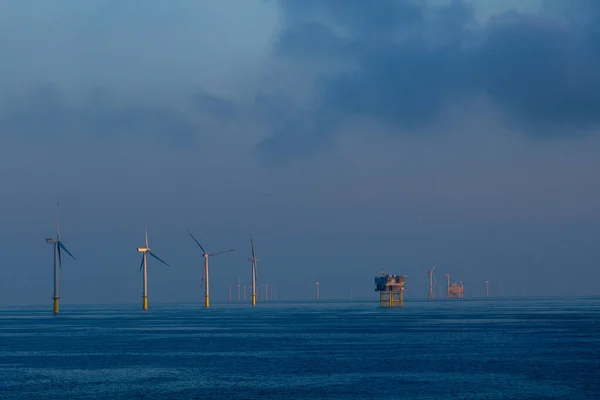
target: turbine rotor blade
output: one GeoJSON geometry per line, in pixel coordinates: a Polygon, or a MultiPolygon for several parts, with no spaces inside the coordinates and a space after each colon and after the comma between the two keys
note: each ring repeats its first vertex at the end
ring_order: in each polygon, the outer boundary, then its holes
{"type": "Polygon", "coordinates": [[[252,237],[250,234],[251,249],[252,253],[252,257],[255,258],[255,252],[254,250],[252,237]]]}
{"type": "Polygon", "coordinates": [[[60,207],[59,202],[60,198],[60,194],[58,192],[57,197],[57,240],[60,241],[60,207]]]}
{"type": "Polygon", "coordinates": [[[58,255],[59,267],[62,271],[62,264],[61,251],[60,242],[57,242],[57,249],[58,255]]]}
{"type": "Polygon", "coordinates": [[[75,258],[62,243],[63,242],[59,242],[58,244],[60,248],[62,248],[69,256],[75,260],[76,260],[75,258]]]}
{"type": "Polygon", "coordinates": [[[142,252],[142,259],[140,267],[140,271],[142,271],[144,263],[144,255],[142,252]]]}
{"type": "Polygon", "coordinates": [[[230,249],[228,250],[227,250],[215,253],[209,254],[207,255],[210,256],[214,256],[226,253],[232,252],[238,249],[230,249]]]}
{"type": "Polygon", "coordinates": [[[204,253],[206,254],[206,251],[205,250],[193,235],[191,232],[191,231],[188,230],[188,232],[192,238],[201,249],[203,252],[204,253]]]}
{"type": "Polygon", "coordinates": [[[169,264],[168,264],[157,256],[150,251],[148,249],[147,253],[151,255],[153,257],[167,266],[169,266],[169,264]]]}

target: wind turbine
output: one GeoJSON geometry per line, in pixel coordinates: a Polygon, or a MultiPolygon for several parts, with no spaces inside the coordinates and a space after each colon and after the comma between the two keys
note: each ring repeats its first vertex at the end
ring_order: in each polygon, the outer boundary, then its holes
{"type": "Polygon", "coordinates": [[[265,294],[265,301],[268,301],[269,300],[269,296],[268,285],[267,283],[264,284],[265,294]]]}
{"type": "Polygon", "coordinates": [[[264,284],[261,284],[260,287],[260,293],[261,301],[265,300],[264,299],[264,292],[263,287],[264,289],[264,284]]]}
{"type": "Polygon", "coordinates": [[[256,257],[251,234],[250,236],[251,250],[252,254],[252,258],[248,258],[248,259],[252,264],[252,281],[251,298],[252,306],[256,306],[256,263],[260,260],[256,257]]]}
{"type": "Polygon", "coordinates": [[[489,297],[489,281],[487,280],[485,281],[486,287],[486,297],[489,297]]]}
{"type": "Polygon", "coordinates": [[[428,298],[430,299],[434,299],[435,297],[433,289],[433,272],[436,267],[436,265],[434,265],[432,269],[433,270],[428,271],[429,277],[429,291],[428,298]]]}
{"type": "Polygon", "coordinates": [[[57,199],[57,226],[56,239],[50,238],[46,238],[46,243],[50,243],[53,244],[54,254],[54,285],[53,306],[53,310],[54,314],[59,314],[59,295],[58,286],[59,282],[58,277],[58,268],[62,269],[62,264],[61,249],[65,251],[69,256],[75,260],[75,258],[67,249],[64,245],[60,238],[60,221],[59,206],[59,202],[57,199]]]}
{"type": "Polygon", "coordinates": [[[168,264],[153,253],[151,251],[149,247],[148,240],[148,231],[146,225],[145,234],[145,247],[138,247],[137,250],[143,254],[142,261],[140,267],[140,271],[143,271],[143,311],[148,309],[147,282],[147,255],[149,254],[156,259],[167,266],[169,266],[168,264]]]}
{"type": "Polygon", "coordinates": [[[209,257],[218,255],[230,252],[235,251],[235,249],[231,249],[215,253],[208,254],[205,250],[196,239],[190,231],[188,231],[190,235],[195,242],[203,252],[203,256],[205,261],[201,283],[201,285],[204,280],[205,290],[205,306],[207,309],[210,305],[209,284],[209,257]]]}

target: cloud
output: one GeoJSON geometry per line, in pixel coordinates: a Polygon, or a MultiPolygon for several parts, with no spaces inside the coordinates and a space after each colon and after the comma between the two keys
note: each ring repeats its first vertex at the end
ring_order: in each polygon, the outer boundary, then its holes
{"type": "Polygon", "coordinates": [[[283,27],[273,52],[273,59],[293,68],[296,75],[310,75],[313,93],[300,107],[295,106],[293,85],[287,91],[288,111],[269,114],[276,129],[261,145],[273,152],[287,152],[288,156],[307,153],[307,148],[316,148],[330,141],[336,126],[355,117],[362,117],[385,123],[395,131],[419,132],[424,128],[441,123],[441,117],[448,106],[484,99],[501,115],[508,126],[532,137],[578,137],[593,130],[600,121],[600,26],[600,4],[588,0],[546,2],[539,12],[508,10],[481,23],[476,19],[475,3],[455,0],[435,4],[408,0],[385,0],[367,3],[363,1],[308,0],[300,2],[280,1],[283,27]],[[312,122],[279,129],[280,122],[297,119],[312,122]]]}
{"type": "Polygon", "coordinates": [[[0,116],[0,131],[3,135],[16,137],[23,140],[69,141],[74,137],[82,138],[87,137],[94,139],[150,138],[175,147],[185,147],[195,144],[205,129],[207,124],[217,120],[223,122],[237,112],[234,103],[199,90],[186,97],[177,104],[170,105],[163,102],[147,101],[137,98],[130,100],[115,97],[112,93],[101,89],[90,90],[83,98],[65,95],[56,85],[47,84],[38,86],[28,94],[17,97],[6,103],[0,116]]]}

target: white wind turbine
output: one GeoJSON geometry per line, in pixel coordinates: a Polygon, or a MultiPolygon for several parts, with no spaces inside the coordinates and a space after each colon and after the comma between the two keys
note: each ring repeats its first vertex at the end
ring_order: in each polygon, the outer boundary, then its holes
{"type": "Polygon", "coordinates": [[[150,250],[148,242],[148,231],[146,225],[145,234],[145,247],[137,247],[138,252],[143,253],[142,261],[140,267],[140,271],[144,270],[143,271],[143,311],[148,309],[147,282],[147,254],[149,254],[156,259],[167,266],[169,266],[168,264],[153,253],[150,250]]]}
{"type": "Polygon", "coordinates": [[[231,249],[215,253],[208,254],[205,250],[196,239],[190,231],[188,231],[190,235],[197,245],[199,246],[203,253],[204,261],[204,268],[202,277],[201,282],[204,281],[205,289],[205,306],[207,309],[210,305],[209,282],[209,257],[218,255],[234,251],[237,249],[231,249]]]}
{"type": "Polygon", "coordinates": [[[69,256],[75,260],[75,258],[64,245],[60,237],[60,223],[59,202],[57,199],[57,224],[56,239],[50,238],[46,238],[46,243],[53,244],[54,252],[54,285],[53,306],[53,310],[54,314],[59,314],[59,292],[58,288],[59,284],[59,279],[58,270],[62,268],[62,262],[61,249],[65,251],[69,256]]]}
{"type": "Polygon", "coordinates": [[[248,258],[248,259],[252,264],[252,283],[251,298],[251,302],[253,306],[256,306],[256,265],[258,261],[261,261],[256,257],[253,243],[252,236],[250,235],[251,250],[252,254],[252,258],[248,258]]]}

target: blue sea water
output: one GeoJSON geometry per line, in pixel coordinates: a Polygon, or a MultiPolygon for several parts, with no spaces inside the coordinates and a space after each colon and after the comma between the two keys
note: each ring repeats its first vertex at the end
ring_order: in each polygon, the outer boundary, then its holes
{"type": "Polygon", "coordinates": [[[141,311],[138,306],[63,306],[59,316],[52,316],[50,308],[7,308],[0,310],[0,399],[366,399],[600,399],[600,298],[571,298],[567,299],[503,299],[407,301],[403,309],[379,309],[376,302],[263,303],[254,309],[245,304],[215,304],[213,308],[203,309],[200,304],[151,304],[148,312],[141,311]]]}

